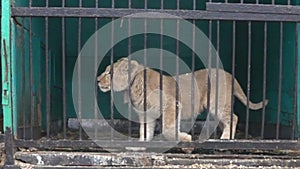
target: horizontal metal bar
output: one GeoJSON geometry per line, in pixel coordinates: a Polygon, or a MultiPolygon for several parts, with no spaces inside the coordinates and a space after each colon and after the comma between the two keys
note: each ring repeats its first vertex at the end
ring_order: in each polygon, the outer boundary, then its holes
{"type": "MultiPolygon", "coordinates": [[[[117,141],[99,140],[95,142],[91,140],[38,140],[40,141],[32,140],[16,140],[15,143],[16,147],[23,147],[27,148],[34,147],[44,149],[66,148],[81,149],[99,148],[98,144],[103,148],[115,148],[136,147],[159,148],[171,148],[178,142],[166,141],[154,141],[150,142],[128,141],[117,141]]],[[[208,149],[219,149],[242,150],[300,150],[300,142],[296,141],[284,140],[264,140],[260,141],[254,140],[256,141],[248,140],[209,140],[203,143],[195,142],[184,142],[178,143],[176,147],[190,147],[208,149]]]]}
{"type": "MultiPolygon", "coordinates": [[[[168,14],[179,17],[185,19],[192,19],[215,20],[237,20],[246,21],[244,20],[253,21],[284,21],[299,22],[300,20],[299,15],[293,14],[294,15],[272,14],[248,13],[224,12],[215,11],[193,10],[172,10],[150,9],[123,9],[101,8],[75,8],[53,7],[49,8],[41,7],[34,7],[30,8],[24,7],[13,7],[12,10],[12,16],[27,17],[31,16],[32,17],[86,17],[109,17],[107,18],[116,17],[116,18],[132,14],[150,12],[154,12],[168,14]]],[[[152,15],[146,14],[142,15],[143,14],[134,17],[139,18],[169,18],[165,15],[161,16],[156,14],[152,15]]]]}
{"type": "Polygon", "coordinates": [[[274,14],[293,15],[300,15],[300,6],[296,6],[278,5],[256,4],[248,4],[230,3],[206,3],[206,10],[208,11],[221,12],[226,12],[245,13],[251,13],[270,14],[274,14]]]}

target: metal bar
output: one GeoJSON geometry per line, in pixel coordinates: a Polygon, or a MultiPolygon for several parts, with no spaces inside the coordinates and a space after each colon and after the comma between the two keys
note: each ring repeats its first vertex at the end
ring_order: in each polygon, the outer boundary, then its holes
{"type": "MultiPolygon", "coordinates": [[[[195,33],[196,21],[194,20],[191,22],[193,23],[192,38],[192,71],[192,76],[191,81],[192,79],[191,88],[191,114],[192,116],[191,120],[192,124],[197,120],[197,116],[195,119],[195,45],[196,47],[195,40],[195,33]]],[[[193,138],[195,135],[194,127],[191,128],[191,134],[193,138]]],[[[196,0],[193,0],[193,10],[196,10],[196,0]]],[[[196,85],[198,91],[198,84],[197,86],[196,85]]]]}
{"type": "Polygon", "coordinates": [[[132,0],[128,0],[128,8],[131,9],[132,7],[132,0]]]}
{"type": "Polygon", "coordinates": [[[196,10],[197,4],[196,0],[193,0],[193,10],[196,10]]]}
{"type": "MultiPolygon", "coordinates": [[[[98,27],[98,19],[96,16],[95,21],[95,31],[94,38],[95,36],[95,40],[94,44],[95,43],[94,49],[95,54],[94,55],[95,63],[94,68],[95,66],[95,72],[97,72],[98,68],[98,31],[97,33],[98,27]]],[[[94,99],[94,119],[97,120],[98,120],[99,116],[98,118],[98,106],[97,99],[94,99]]],[[[98,137],[98,127],[95,127],[94,132],[94,138],[97,139],[98,137]]],[[[98,6],[98,0],[96,0],[96,9],[98,6]]],[[[97,94],[98,94],[97,90],[94,92],[96,92],[95,95],[98,96],[97,94]]]]}
{"type": "MultiPolygon", "coordinates": [[[[147,62],[147,32],[146,34],[147,30],[147,21],[145,18],[144,23],[144,53],[143,57],[144,61],[144,75],[143,73],[144,77],[143,76],[144,80],[144,92],[143,90],[144,100],[143,100],[144,102],[143,108],[144,112],[144,138],[146,141],[147,135],[147,68],[146,70],[147,62]]],[[[145,0],[145,7],[147,6],[146,4],[147,0],[145,0]]]]}
{"type": "Polygon", "coordinates": [[[61,26],[62,28],[62,89],[63,111],[63,136],[65,140],[66,138],[66,127],[67,123],[66,114],[66,56],[65,51],[66,53],[65,44],[65,18],[62,18],[61,26]]]}
{"type": "Polygon", "coordinates": [[[111,8],[114,9],[115,7],[115,0],[112,0],[112,3],[111,8]]]}
{"type": "MultiPolygon", "coordinates": [[[[161,19],[160,22],[160,115],[163,116],[163,89],[164,91],[163,84],[163,26],[164,28],[163,23],[163,19],[161,19]]],[[[162,127],[160,132],[159,130],[160,133],[162,133],[162,127]]],[[[163,2],[163,0],[160,1],[163,2]]]]}
{"type": "Polygon", "coordinates": [[[282,65],[283,49],[283,22],[280,22],[280,39],[279,56],[279,72],[278,79],[279,77],[278,84],[278,97],[277,110],[277,114],[276,131],[276,139],[279,139],[280,129],[280,124],[281,108],[281,98],[282,92],[281,94],[282,88],[282,65]]]}
{"type": "MultiPolygon", "coordinates": [[[[78,118],[81,124],[82,116],[82,99],[81,101],[82,95],[82,86],[81,81],[82,83],[81,68],[81,57],[83,56],[79,56],[78,59],[77,58],[78,64],[78,75],[77,73],[78,79],[78,100],[77,98],[78,106],[78,118]]],[[[77,47],[77,51],[78,55],[80,54],[81,48],[81,31],[82,19],[80,16],[78,19],[78,31],[77,38],[78,36],[77,47]]],[[[82,140],[82,127],[79,127],[79,140],[82,140]]],[[[79,1],[79,5],[81,8],[82,4],[82,0],[79,1]]]]}
{"type": "MultiPolygon", "coordinates": [[[[110,61],[111,69],[110,75],[111,81],[110,88],[111,86],[111,91],[113,91],[114,87],[113,88],[114,84],[113,78],[114,74],[114,66],[113,68],[114,60],[114,30],[115,32],[114,27],[115,27],[114,22],[113,23],[114,18],[112,18],[111,27],[111,52],[110,61]]],[[[110,92],[110,110],[111,114],[110,118],[111,122],[111,130],[110,132],[111,140],[114,140],[114,92],[110,92]]],[[[114,3],[114,0],[113,1],[114,3]]]]}
{"type": "MultiPolygon", "coordinates": [[[[44,16],[53,17],[110,17],[123,17],[129,15],[138,13],[153,12],[161,12],[161,9],[121,9],[99,8],[66,8],[54,7],[48,8],[36,7],[32,8],[20,7],[12,7],[12,16],[17,16],[24,17],[28,16],[37,17],[46,17],[44,16]]],[[[221,20],[230,20],[243,21],[247,20],[252,21],[284,21],[299,22],[300,20],[299,13],[300,9],[297,13],[296,11],[287,15],[286,13],[258,13],[242,12],[238,13],[234,12],[212,11],[196,10],[164,10],[164,13],[172,15],[186,19],[221,20]]],[[[165,15],[161,16],[139,15],[141,16],[129,16],[132,18],[170,18],[165,15]]]]}
{"type": "Polygon", "coordinates": [[[272,5],[275,5],[275,0],[272,0],[272,5]]]}
{"type": "Polygon", "coordinates": [[[5,153],[6,157],[5,158],[5,165],[14,165],[15,161],[14,156],[14,143],[13,134],[11,128],[7,127],[5,133],[5,153]]]}
{"type": "MultiPolygon", "coordinates": [[[[216,87],[215,85],[216,90],[215,97],[215,117],[219,118],[218,117],[218,113],[219,101],[219,65],[220,57],[219,59],[220,43],[220,22],[221,21],[217,20],[217,44],[216,51],[217,49],[216,62],[216,85],[215,83],[216,87]]],[[[214,132],[214,136],[215,138],[217,137],[216,132],[214,132]]]]}
{"type": "MultiPolygon", "coordinates": [[[[208,88],[207,95],[207,103],[208,117],[206,118],[210,118],[209,113],[213,114],[212,113],[214,112],[210,112],[210,102],[211,96],[210,98],[211,90],[211,81],[210,83],[211,77],[211,65],[212,49],[212,20],[210,20],[209,23],[209,43],[210,41],[209,45],[208,58],[209,56],[208,61],[208,71],[207,84],[208,88]]],[[[211,132],[207,131],[207,135],[208,134],[211,132]]],[[[206,128],[209,130],[210,128],[211,127],[206,128]]],[[[207,138],[209,137],[208,135],[207,138]]],[[[210,122],[210,119],[209,120],[210,122]]]]}
{"type": "MultiPolygon", "coordinates": [[[[22,22],[21,35],[22,33],[21,41],[23,45],[21,46],[22,54],[22,69],[23,73],[22,74],[22,100],[26,100],[25,99],[25,90],[26,90],[25,86],[26,82],[25,78],[26,74],[25,63],[26,54],[25,49],[25,31],[24,22],[24,18],[22,18],[22,22]]],[[[26,121],[25,116],[26,118],[26,112],[25,108],[26,104],[25,101],[23,101],[22,103],[22,107],[23,123],[23,139],[25,139],[26,135],[26,121]]]]}
{"type": "MultiPolygon", "coordinates": [[[[264,52],[263,75],[263,100],[267,99],[266,98],[266,86],[267,70],[267,46],[268,48],[267,41],[267,33],[268,27],[267,22],[264,22],[264,52]]],[[[263,102],[262,116],[261,131],[261,136],[262,140],[264,138],[265,126],[265,114],[266,110],[265,106],[265,102],[263,102]]]]}
{"type": "Polygon", "coordinates": [[[82,6],[82,0],[79,0],[79,8],[83,7],[82,6]]]}
{"type": "Polygon", "coordinates": [[[297,93],[298,83],[298,70],[299,68],[298,63],[299,63],[298,59],[299,55],[298,56],[299,48],[298,50],[299,41],[298,36],[299,38],[299,23],[295,23],[295,63],[294,80],[294,104],[293,109],[294,107],[293,115],[292,132],[292,139],[296,139],[296,134],[297,116],[298,118],[297,112],[298,108],[297,103],[298,97],[297,93]]]}
{"type": "MultiPolygon", "coordinates": [[[[175,87],[176,91],[175,89],[175,112],[176,112],[175,116],[175,120],[176,122],[175,127],[176,131],[175,132],[175,137],[177,141],[178,139],[178,134],[180,126],[179,127],[180,112],[178,112],[182,110],[179,110],[179,78],[179,46],[179,37],[180,27],[179,29],[180,24],[180,20],[176,20],[176,74],[175,81],[176,79],[175,87]]],[[[178,0],[176,1],[179,2],[178,0]]]]}
{"type": "Polygon", "coordinates": [[[250,87],[251,79],[251,41],[252,43],[251,36],[252,38],[251,33],[252,33],[251,30],[251,23],[252,22],[248,21],[248,58],[247,75],[247,101],[246,118],[245,135],[245,139],[249,138],[248,137],[249,127],[249,116],[250,108],[249,110],[250,98],[250,89],[251,85],[250,87]]]}
{"type": "Polygon", "coordinates": [[[232,89],[231,94],[231,107],[230,124],[230,139],[233,139],[234,137],[232,131],[233,127],[233,123],[234,107],[234,89],[235,73],[235,62],[236,52],[235,54],[236,46],[236,23],[237,22],[233,21],[232,26],[233,26],[232,31],[233,32],[232,35],[232,41],[233,39],[232,44],[232,75],[231,84],[232,86],[231,91],[232,89]]]}
{"type": "MultiPolygon", "coordinates": [[[[45,57],[46,66],[45,64],[46,69],[45,74],[46,72],[46,130],[47,138],[51,137],[50,136],[50,128],[51,124],[50,108],[51,103],[50,92],[50,82],[49,61],[49,26],[48,17],[46,17],[45,20],[45,55],[46,59],[45,57]]],[[[47,0],[47,4],[46,7],[48,4],[48,0],[47,0]]]]}
{"type": "MultiPolygon", "coordinates": [[[[195,24],[195,20],[193,20],[192,23],[193,23],[192,36],[192,64],[191,68],[192,73],[191,82],[191,118],[192,116],[191,121],[192,125],[196,119],[195,116],[195,111],[194,113],[195,109],[195,77],[194,78],[195,74],[195,29],[196,25],[195,24]]],[[[194,138],[195,133],[194,131],[194,127],[191,128],[191,133],[194,138]]],[[[196,85],[197,88],[199,86],[197,85],[196,85]]],[[[197,95],[198,97],[198,94],[197,95]]]]}
{"type": "Polygon", "coordinates": [[[180,8],[180,0],[176,0],[176,9],[179,10],[180,8]]]}
{"type": "Polygon", "coordinates": [[[144,4],[144,9],[148,9],[148,0],[144,0],[145,6],[144,4]]]}
{"type": "MultiPolygon", "coordinates": [[[[132,86],[130,85],[131,81],[131,77],[132,79],[131,74],[132,70],[131,69],[131,47],[132,43],[131,38],[131,20],[132,19],[128,18],[128,83],[127,81],[128,85],[128,86],[132,86]]],[[[128,131],[129,139],[131,139],[132,133],[131,134],[132,128],[132,121],[131,123],[132,117],[132,105],[129,100],[128,109],[128,120],[129,118],[128,125],[128,131]]],[[[127,98],[125,98],[130,100],[131,91],[131,87],[128,87],[128,95],[125,97],[129,97],[127,98]]]]}
{"type": "Polygon", "coordinates": [[[161,6],[160,4],[161,9],[164,9],[164,0],[159,1],[161,2],[161,6]]]}
{"type": "Polygon", "coordinates": [[[204,143],[194,142],[184,142],[178,143],[178,145],[176,141],[151,141],[151,145],[148,141],[143,142],[137,141],[117,141],[97,140],[96,142],[93,140],[57,140],[14,140],[16,147],[30,148],[35,147],[35,148],[44,149],[65,148],[80,149],[99,148],[99,144],[103,148],[115,148],[134,147],[138,146],[139,147],[160,148],[165,147],[163,148],[182,147],[191,147],[207,149],[219,149],[242,150],[273,150],[271,151],[278,150],[299,150],[300,146],[299,142],[295,140],[208,140],[204,143]]]}
{"type": "Polygon", "coordinates": [[[34,108],[35,104],[35,100],[33,90],[34,85],[33,78],[33,60],[32,37],[32,19],[30,16],[29,21],[29,65],[30,87],[30,139],[33,139],[34,134],[34,126],[35,110],[34,108]]]}
{"type": "Polygon", "coordinates": [[[277,5],[257,4],[246,4],[230,3],[226,4],[222,3],[207,3],[206,6],[206,10],[208,11],[221,12],[225,12],[244,13],[250,13],[269,14],[278,14],[289,15],[294,14],[299,15],[300,13],[300,7],[298,6],[277,5]]]}

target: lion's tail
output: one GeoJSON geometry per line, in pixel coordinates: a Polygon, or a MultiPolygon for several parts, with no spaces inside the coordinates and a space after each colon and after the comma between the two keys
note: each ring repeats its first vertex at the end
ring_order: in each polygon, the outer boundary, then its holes
{"type": "MultiPolygon", "coordinates": [[[[246,107],[247,105],[247,97],[243,91],[240,85],[236,79],[235,78],[234,87],[234,94],[246,107]]],[[[266,98],[265,100],[258,103],[254,103],[249,100],[249,108],[253,110],[257,110],[262,108],[268,104],[268,100],[266,98]]]]}

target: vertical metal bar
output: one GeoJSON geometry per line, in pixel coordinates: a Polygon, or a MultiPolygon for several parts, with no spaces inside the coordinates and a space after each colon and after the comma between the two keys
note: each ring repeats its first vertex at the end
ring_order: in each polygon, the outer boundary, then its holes
{"type": "Polygon", "coordinates": [[[287,4],[290,5],[291,5],[291,0],[287,0],[287,4]]]}
{"type": "Polygon", "coordinates": [[[293,115],[292,130],[292,134],[291,138],[294,139],[296,139],[296,131],[295,133],[297,122],[296,124],[297,118],[297,96],[298,78],[298,67],[299,69],[298,62],[298,45],[299,45],[298,41],[299,33],[298,34],[299,26],[299,22],[295,23],[295,61],[294,84],[294,104],[293,109],[294,107],[293,115]]]}
{"type": "Polygon", "coordinates": [[[272,0],[272,5],[275,5],[275,0],[272,0]]]}
{"type": "Polygon", "coordinates": [[[251,25],[251,21],[248,21],[248,59],[247,76],[247,101],[246,118],[246,123],[245,132],[245,136],[246,140],[248,138],[249,126],[249,112],[250,110],[249,111],[250,95],[250,89],[251,85],[250,87],[251,79],[251,45],[252,41],[251,38],[252,37],[251,32],[252,34],[251,25]]]}
{"type": "MultiPolygon", "coordinates": [[[[192,23],[193,23],[192,36],[192,64],[191,68],[192,73],[191,82],[191,118],[192,116],[191,121],[192,125],[196,119],[195,116],[195,111],[194,113],[195,109],[195,78],[194,79],[195,73],[195,25],[196,27],[195,22],[195,20],[193,20],[192,23]]],[[[195,133],[194,132],[194,127],[192,127],[191,132],[191,133],[194,138],[195,133]]],[[[195,6],[194,5],[193,10],[195,10],[195,6]]],[[[197,94],[196,96],[198,96],[198,92],[197,94]]]]}
{"type": "Polygon", "coordinates": [[[145,2],[144,9],[148,9],[148,0],[143,1],[145,2]]]}
{"type": "Polygon", "coordinates": [[[35,99],[34,98],[33,88],[34,84],[33,79],[33,58],[32,37],[32,17],[29,17],[29,56],[30,78],[30,117],[30,139],[33,139],[34,127],[34,120],[35,116],[34,103],[35,99]]]}
{"type": "MultiPolygon", "coordinates": [[[[160,22],[160,113],[162,117],[163,120],[163,93],[164,88],[163,90],[163,19],[161,19],[160,22]]],[[[161,134],[162,132],[162,128],[160,132],[161,134]]]]}
{"type": "MultiPolygon", "coordinates": [[[[144,117],[144,137],[146,141],[147,133],[147,122],[146,124],[147,120],[147,68],[146,70],[147,62],[147,33],[146,34],[147,30],[147,21],[145,18],[144,23],[144,53],[144,78],[143,76],[144,80],[144,103],[143,107],[145,116],[144,117]]],[[[148,0],[145,0],[145,9],[147,5],[146,1],[148,0]]]]}
{"type": "Polygon", "coordinates": [[[256,4],[259,4],[259,0],[256,0],[256,4]]]}
{"type": "MultiPolygon", "coordinates": [[[[66,128],[67,123],[66,114],[66,57],[65,50],[66,52],[65,45],[65,17],[62,17],[62,24],[61,22],[62,30],[62,87],[63,111],[63,136],[65,140],[66,138],[66,128]]],[[[62,7],[65,7],[65,0],[62,0],[62,7]]]]}
{"type": "Polygon", "coordinates": [[[161,2],[161,9],[164,9],[164,0],[159,1],[161,2]]]}
{"type": "MultiPolygon", "coordinates": [[[[7,127],[5,130],[5,156],[6,154],[5,161],[5,165],[10,165],[14,165],[15,161],[14,156],[14,142],[12,130],[11,128],[7,127]]],[[[3,167],[6,168],[5,166],[3,167]]],[[[7,168],[9,168],[8,166],[7,168]]]]}
{"type": "MultiPolygon", "coordinates": [[[[112,27],[111,30],[112,28],[111,35],[111,54],[110,59],[111,71],[110,69],[111,73],[110,72],[111,76],[111,91],[113,91],[114,82],[113,80],[114,72],[113,74],[114,70],[113,64],[114,60],[114,26],[115,26],[113,21],[114,19],[113,17],[112,19],[112,24],[111,22],[112,27]]],[[[114,92],[110,92],[110,108],[111,114],[110,118],[111,122],[111,140],[114,140],[114,92]]],[[[114,0],[113,1],[114,3],[114,0]]]]}
{"type": "Polygon", "coordinates": [[[29,8],[33,7],[32,6],[32,0],[29,0],[29,8]]]}
{"type": "Polygon", "coordinates": [[[128,0],[128,8],[131,9],[132,7],[132,1],[130,0],[128,0]]]}
{"type": "MultiPolygon", "coordinates": [[[[95,45],[94,49],[95,51],[93,52],[95,52],[94,56],[95,60],[95,66],[94,64],[95,70],[96,73],[98,69],[98,31],[97,33],[98,27],[98,19],[99,18],[95,17],[95,43],[94,41],[95,45]]],[[[94,114],[95,124],[99,123],[98,122],[98,116],[97,107],[98,109],[97,99],[95,99],[94,102],[94,114]]],[[[98,127],[95,127],[94,130],[94,138],[98,140],[98,127]]],[[[98,8],[98,0],[96,0],[96,8],[98,8]]],[[[98,92],[96,90],[96,97],[98,92]]],[[[98,126],[97,124],[96,126],[98,126]]]]}
{"type": "Polygon", "coordinates": [[[180,0],[175,0],[177,1],[176,4],[176,9],[179,10],[180,8],[180,0]]]}
{"type": "Polygon", "coordinates": [[[280,129],[280,124],[281,108],[281,99],[282,83],[282,63],[283,47],[283,22],[280,22],[280,40],[279,57],[279,72],[278,79],[279,77],[278,86],[278,99],[277,110],[277,114],[276,131],[276,139],[279,139],[280,129]]]}
{"type": "Polygon", "coordinates": [[[231,107],[230,124],[230,139],[233,139],[234,137],[232,131],[233,127],[233,123],[234,107],[234,90],[235,74],[235,58],[236,52],[235,54],[236,44],[236,21],[233,21],[232,26],[233,24],[232,33],[233,31],[232,36],[232,41],[233,39],[232,44],[232,72],[231,87],[232,85],[231,91],[232,89],[231,94],[231,107]]]}
{"type": "MultiPolygon", "coordinates": [[[[220,22],[221,21],[217,20],[217,47],[216,64],[216,85],[215,83],[216,87],[215,85],[216,90],[215,97],[215,117],[218,117],[218,113],[219,101],[219,61],[220,57],[219,59],[220,43],[220,22]]],[[[215,131],[214,137],[216,138],[217,136],[216,137],[216,133],[215,131]]]]}
{"type": "MultiPolygon", "coordinates": [[[[78,40],[77,45],[77,49],[78,57],[79,55],[77,62],[78,60],[78,75],[77,73],[78,79],[78,101],[77,99],[78,105],[78,118],[80,122],[81,125],[82,123],[82,99],[81,101],[82,95],[82,89],[81,84],[82,80],[81,73],[81,56],[79,56],[81,48],[81,31],[82,19],[80,16],[78,19],[78,35],[77,33],[78,40]]],[[[79,127],[79,140],[82,140],[82,127],[79,127]]],[[[82,6],[82,0],[79,0],[79,8],[83,7],[82,6]]]]}
{"type": "Polygon", "coordinates": [[[115,0],[112,0],[112,4],[111,7],[114,8],[115,8],[115,0]]]}
{"type": "MultiPolygon", "coordinates": [[[[196,32],[195,34],[196,21],[194,20],[191,22],[193,23],[192,36],[192,67],[191,89],[191,116],[192,114],[191,123],[193,124],[197,119],[195,117],[195,86],[195,54],[195,40],[196,32]]],[[[193,10],[196,10],[196,0],[193,0],[193,10]]],[[[191,132],[193,138],[195,134],[194,130],[194,127],[192,127],[191,132]]],[[[197,88],[198,86],[198,85],[196,86],[197,88]]],[[[198,94],[197,95],[198,97],[198,94]]]]}
{"type": "Polygon", "coordinates": [[[196,10],[196,5],[197,7],[196,1],[197,0],[193,0],[193,10],[196,10]]]}
{"type": "MultiPolygon", "coordinates": [[[[129,86],[130,86],[131,80],[131,43],[132,45],[131,36],[131,20],[132,19],[128,18],[128,83],[127,81],[128,85],[129,86]]],[[[130,102],[129,101],[128,108],[128,120],[129,118],[128,124],[129,128],[128,126],[128,131],[129,139],[131,139],[132,133],[131,134],[132,129],[132,125],[131,121],[132,117],[132,106],[130,102]]],[[[129,97],[131,92],[131,88],[129,87],[128,87],[128,97],[129,97]]],[[[130,98],[125,98],[128,99],[130,98]]],[[[129,5],[131,5],[130,3],[129,5]]]]}
{"type": "MultiPolygon", "coordinates": [[[[95,0],[95,8],[98,8],[99,4],[98,0],[95,0]]],[[[96,17],[95,19],[97,19],[96,17]]]]}
{"type": "MultiPolygon", "coordinates": [[[[180,125],[179,127],[179,121],[180,117],[179,111],[182,111],[180,110],[179,109],[179,82],[179,54],[179,40],[180,24],[180,20],[177,19],[176,22],[176,84],[175,82],[176,88],[176,93],[175,97],[176,99],[175,103],[176,109],[176,117],[175,115],[176,123],[176,128],[175,137],[177,141],[178,139],[178,133],[180,125]]],[[[177,7],[179,7],[178,5],[177,7]]]]}
{"type": "Polygon", "coordinates": [[[244,2],[244,0],[239,1],[241,2],[242,5],[244,2]]]}
{"type": "MultiPolygon", "coordinates": [[[[45,52],[46,62],[45,64],[46,70],[45,74],[46,72],[46,128],[47,138],[51,137],[50,136],[50,121],[51,123],[50,117],[51,119],[50,112],[50,101],[51,103],[50,96],[50,80],[49,75],[50,77],[49,68],[49,35],[48,31],[49,27],[48,17],[45,17],[45,52]]],[[[48,7],[48,0],[47,0],[46,7],[48,7]]]]}
{"type": "MultiPolygon", "coordinates": [[[[266,98],[266,81],[267,73],[266,75],[267,67],[267,46],[268,48],[267,41],[267,31],[268,27],[267,26],[267,22],[264,22],[264,53],[263,74],[263,100],[267,99],[266,98]]],[[[266,103],[264,101],[263,103],[262,115],[261,132],[261,136],[262,140],[264,138],[265,124],[265,111],[266,109],[264,104],[266,103]]]]}
{"type": "Polygon", "coordinates": [[[24,102],[25,98],[25,92],[26,88],[25,87],[26,81],[25,77],[26,75],[25,58],[26,60],[25,47],[25,30],[24,23],[25,25],[24,18],[22,18],[22,27],[21,32],[22,36],[21,40],[22,44],[22,72],[23,70],[22,79],[22,100],[23,100],[22,104],[23,124],[23,139],[27,138],[26,137],[26,108],[25,110],[26,105],[25,100],[24,102]]]}
{"type": "MultiPolygon", "coordinates": [[[[208,114],[208,118],[210,118],[209,113],[213,114],[213,112],[210,112],[210,102],[211,96],[210,98],[211,88],[211,81],[210,83],[211,77],[211,65],[212,49],[212,20],[209,20],[209,41],[210,41],[209,45],[208,58],[209,56],[208,61],[208,71],[207,84],[208,88],[207,97],[207,110],[209,111],[208,114]]],[[[208,134],[211,132],[207,131],[207,135],[208,134]]],[[[206,128],[209,130],[210,128],[211,127],[206,128]]],[[[208,135],[207,137],[209,137],[208,135]]],[[[210,119],[209,120],[210,122],[210,119]]]]}

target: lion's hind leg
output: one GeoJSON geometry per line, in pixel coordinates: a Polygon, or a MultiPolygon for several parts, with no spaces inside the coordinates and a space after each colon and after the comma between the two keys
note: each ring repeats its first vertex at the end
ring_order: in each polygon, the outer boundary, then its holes
{"type": "Polygon", "coordinates": [[[237,121],[238,123],[238,117],[234,114],[233,113],[232,124],[232,128],[231,126],[231,118],[230,113],[228,117],[224,117],[221,121],[223,125],[223,132],[221,136],[221,139],[234,139],[236,131],[237,121]],[[232,138],[230,138],[230,130],[232,129],[232,138]]]}

